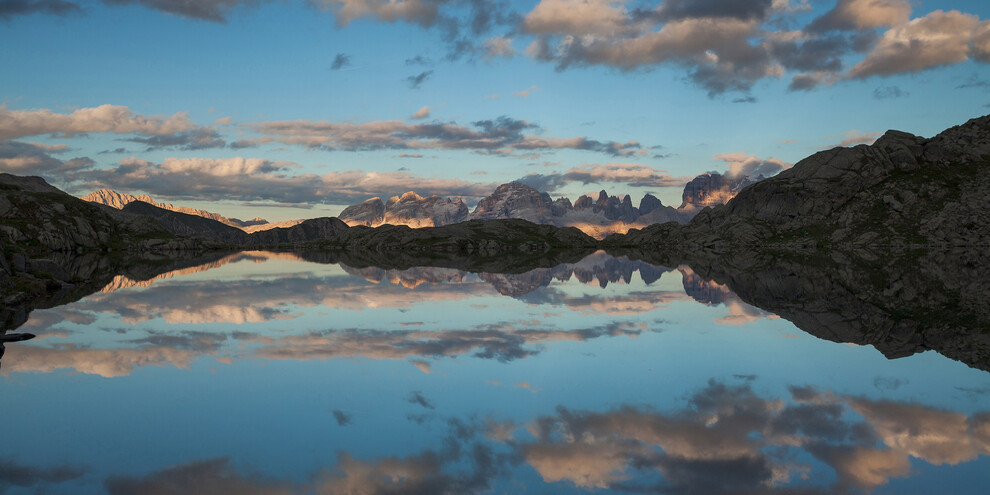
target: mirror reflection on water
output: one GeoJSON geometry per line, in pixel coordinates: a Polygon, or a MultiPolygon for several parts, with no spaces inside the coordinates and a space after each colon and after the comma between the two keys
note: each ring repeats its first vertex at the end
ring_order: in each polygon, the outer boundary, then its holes
{"type": "Polygon", "coordinates": [[[784,304],[775,311],[751,290],[742,295],[686,266],[663,266],[598,252],[571,263],[508,274],[433,267],[387,269],[314,261],[314,256],[256,251],[231,254],[140,280],[119,274],[99,290],[72,302],[34,311],[7,336],[33,334],[35,339],[7,343],[0,368],[6,426],[0,449],[0,493],[228,493],[980,493],[990,479],[990,375],[980,358],[951,346],[928,352],[929,341],[891,342],[892,331],[872,345],[820,330],[848,327],[848,320],[822,310],[799,313],[784,304]]]}

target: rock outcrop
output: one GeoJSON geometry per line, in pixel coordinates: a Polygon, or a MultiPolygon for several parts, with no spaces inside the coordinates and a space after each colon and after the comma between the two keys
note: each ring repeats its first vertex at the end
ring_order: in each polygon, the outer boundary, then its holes
{"type": "Polygon", "coordinates": [[[197,248],[201,243],[184,239],[178,239],[157,222],[149,222],[144,218],[80,200],[49,185],[39,177],[21,177],[8,174],[0,174],[0,239],[10,246],[16,246],[21,253],[44,253],[54,251],[103,250],[148,250],[171,251],[197,248]]]}
{"type": "Polygon", "coordinates": [[[703,250],[609,250],[614,255],[623,255],[653,264],[671,266],[688,265],[696,276],[690,283],[685,275],[685,290],[698,300],[716,302],[725,295],[711,290],[712,282],[724,286],[744,302],[785,318],[803,331],[829,341],[873,346],[890,360],[932,350],[976,368],[990,371],[990,313],[990,287],[986,274],[990,272],[990,262],[984,251],[974,252],[957,248],[899,253],[883,250],[788,252],[744,248],[720,253],[703,250]]]}
{"type": "Polygon", "coordinates": [[[990,115],[949,129],[930,139],[890,130],[873,144],[823,151],[798,162],[794,167],[745,188],[726,204],[703,210],[683,227],[670,224],[652,226],[608,239],[611,245],[648,246],[687,246],[725,251],[743,246],[772,246],[791,249],[822,247],[845,248],[858,246],[939,247],[982,249],[990,245],[990,207],[986,200],[990,195],[990,115]]]}

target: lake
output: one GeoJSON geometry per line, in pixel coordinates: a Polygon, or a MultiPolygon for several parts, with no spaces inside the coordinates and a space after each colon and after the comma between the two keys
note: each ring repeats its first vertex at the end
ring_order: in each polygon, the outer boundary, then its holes
{"type": "Polygon", "coordinates": [[[0,448],[0,492],[7,493],[495,493],[984,493],[990,478],[990,377],[984,362],[949,359],[936,351],[915,352],[922,343],[878,343],[894,360],[876,349],[822,334],[849,322],[829,308],[795,317],[793,307],[776,314],[686,266],[661,266],[598,252],[573,263],[512,273],[475,272],[439,267],[388,269],[315,262],[295,253],[254,251],[232,254],[139,281],[120,275],[102,289],[74,302],[31,312],[28,321],[12,332],[36,334],[32,340],[7,344],[0,371],[4,436],[0,448]]]}

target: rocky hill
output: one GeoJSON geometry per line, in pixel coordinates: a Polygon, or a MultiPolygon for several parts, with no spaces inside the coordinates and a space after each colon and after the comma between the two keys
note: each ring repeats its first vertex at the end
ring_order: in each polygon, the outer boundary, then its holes
{"type": "Polygon", "coordinates": [[[23,177],[0,173],[0,240],[26,254],[56,251],[69,252],[87,250],[147,250],[170,251],[187,249],[199,246],[199,242],[176,238],[158,222],[149,222],[144,218],[80,200],[49,185],[39,177],[23,177]]]}
{"type": "Polygon", "coordinates": [[[610,238],[607,244],[644,247],[686,246],[724,251],[744,246],[764,246],[793,249],[820,247],[880,246],[917,247],[958,247],[984,250],[990,242],[990,116],[985,116],[949,129],[930,139],[890,130],[873,144],[819,152],[799,162],[791,169],[746,187],[724,205],[704,209],[684,227],[673,224],[655,225],[610,238]]]}
{"type": "Polygon", "coordinates": [[[134,201],[126,204],[121,211],[126,213],[154,218],[171,233],[178,236],[197,237],[221,243],[232,244],[244,244],[250,236],[240,229],[216,220],[198,215],[184,213],[166,209],[143,201],[134,201]]]}
{"type": "Polygon", "coordinates": [[[121,193],[108,189],[101,189],[81,197],[82,200],[104,205],[122,210],[128,205],[135,202],[143,202],[168,211],[201,217],[219,222],[228,226],[237,228],[248,233],[279,227],[286,227],[298,224],[304,220],[294,220],[279,222],[270,222],[262,218],[256,218],[246,221],[235,218],[229,218],[222,215],[204,210],[155,201],[147,194],[137,196],[125,193],[121,193]]]}
{"type": "Polygon", "coordinates": [[[165,210],[197,216],[217,221],[229,226],[240,228],[268,223],[266,219],[256,218],[245,222],[235,218],[227,218],[222,215],[204,210],[156,202],[150,196],[145,194],[136,196],[107,189],[101,189],[81,197],[83,200],[109,206],[121,210],[129,204],[138,201],[153,205],[165,210]]]}

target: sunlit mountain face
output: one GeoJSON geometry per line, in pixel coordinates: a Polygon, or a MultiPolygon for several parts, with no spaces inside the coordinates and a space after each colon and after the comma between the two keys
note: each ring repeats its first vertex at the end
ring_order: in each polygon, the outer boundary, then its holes
{"type": "Polygon", "coordinates": [[[234,254],[139,281],[122,275],[78,301],[31,313],[27,322],[6,335],[35,334],[33,340],[6,339],[0,374],[0,413],[8,420],[0,450],[0,491],[7,493],[360,493],[982,493],[990,469],[990,373],[930,351],[891,360],[872,347],[822,340],[685,266],[664,267],[599,252],[572,263],[514,273],[473,272],[426,266],[398,270],[313,262],[301,254],[254,251],[234,254]]]}

